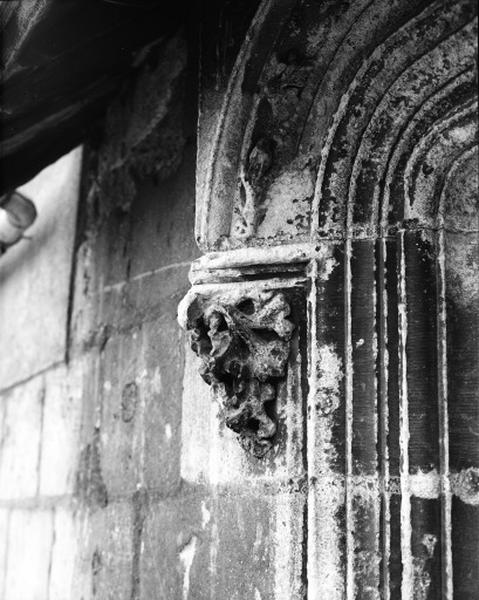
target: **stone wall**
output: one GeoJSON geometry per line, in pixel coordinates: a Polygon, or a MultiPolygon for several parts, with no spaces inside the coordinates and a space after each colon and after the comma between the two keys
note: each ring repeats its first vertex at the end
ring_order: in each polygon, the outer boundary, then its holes
{"type": "MultiPolygon", "coordinates": [[[[188,277],[191,261],[199,256],[194,235],[196,149],[196,58],[188,55],[182,35],[151,48],[138,75],[116,97],[98,130],[93,130],[86,145],[43,172],[23,190],[36,204],[40,215],[27,240],[10,249],[0,264],[1,357],[0,544],[0,599],[5,600],[150,600],[290,598],[290,583],[302,589],[303,489],[298,478],[289,479],[286,460],[294,470],[296,446],[277,463],[281,481],[273,476],[276,466],[269,461],[265,467],[244,455],[233,431],[218,428],[209,388],[199,377],[196,357],[185,353],[185,334],[177,323],[177,306],[190,287],[188,277]]],[[[238,33],[233,50],[225,32],[222,44],[233,55],[242,38],[238,33]]],[[[234,61],[230,55],[218,94],[224,93],[225,78],[234,61]]],[[[243,17],[241,27],[244,32],[248,19],[243,17]]]]}
{"type": "Polygon", "coordinates": [[[0,326],[2,327],[1,594],[8,600],[434,600],[475,599],[478,571],[476,5],[471,1],[217,2],[202,23],[201,68],[182,34],[154,45],[84,148],[81,184],[72,159],[70,185],[43,195],[30,188],[39,205],[39,231],[0,260],[0,326]],[[176,322],[178,304],[191,285],[179,319],[190,333],[188,344],[176,322]]]}
{"type": "Polygon", "coordinates": [[[184,93],[193,97],[184,42],[178,37],[170,46],[150,55],[137,81],[128,86],[109,111],[102,131],[84,151],[81,186],[79,180],[81,153],[79,149],[49,168],[23,190],[36,202],[40,217],[30,236],[2,257],[0,300],[1,312],[0,597],[5,600],[56,600],[181,598],[188,572],[192,513],[187,509],[191,500],[180,479],[181,400],[184,356],[183,334],[176,322],[177,305],[189,286],[187,276],[191,260],[198,255],[193,236],[195,148],[195,105],[184,108],[184,93]],[[156,146],[166,153],[159,157],[156,146]]]}
{"type": "Polygon", "coordinates": [[[23,240],[4,255],[0,265],[1,348],[0,456],[0,598],[66,598],[73,568],[74,550],[72,494],[77,466],[78,436],[81,424],[81,392],[78,364],[67,365],[65,361],[66,339],[74,232],[77,208],[81,155],[81,150],[76,150],[47,169],[21,190],[35,201],[39,213],[37,221],[28,233],[31,239],[23,240]]]}

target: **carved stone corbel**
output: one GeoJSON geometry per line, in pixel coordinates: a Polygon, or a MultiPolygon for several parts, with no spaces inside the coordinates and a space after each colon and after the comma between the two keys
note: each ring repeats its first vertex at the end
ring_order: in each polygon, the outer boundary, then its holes
{"type": "Polygon", "coordinates": [[[226,426],[238,433],[241,445],[256,457],[262,457],[271,449],[277,428],[270,404],[276,398],[278,383],[285,377],[291,337],[295,325],[288,319],[290,307],[282,293],[274,291],[246,293],[238,290],[227,294],[204,294],[191,290],[180,305],[179,319],[181,326],[190,332],[191,347],[201,360],[200,374],[207,383],[212,386],[222,406],[220,415],[226,426]]]}

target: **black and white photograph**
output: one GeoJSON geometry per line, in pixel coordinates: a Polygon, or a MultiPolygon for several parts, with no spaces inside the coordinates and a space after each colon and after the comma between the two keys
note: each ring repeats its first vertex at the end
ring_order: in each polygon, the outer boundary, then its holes
{"type": "Polygon", "coordinates": [[[478,0],[0,0],[0,600],[479,600],[479,295],[478,0]]]}

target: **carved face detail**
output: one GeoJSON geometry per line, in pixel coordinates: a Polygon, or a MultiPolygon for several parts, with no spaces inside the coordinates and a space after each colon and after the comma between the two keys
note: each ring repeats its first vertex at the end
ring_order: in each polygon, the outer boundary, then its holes
{"type": "Polygon", "coordinates": [[[288,318],[290,308],[281,292],[263,292],[231,299],[195,297],[188,310],[187,328],[191,330],[191,347],[203,362],[200,372],[204,380],[213,387],[222,404],[224,423],[239,435],[241,445],[258,457],[262,456],[272,447],[272,439],[276,432],[276,424],[273,418],[270,403],[276,398],[278,381],[284,377],[290,348],[289,342],[294,326],[288,318]]]}

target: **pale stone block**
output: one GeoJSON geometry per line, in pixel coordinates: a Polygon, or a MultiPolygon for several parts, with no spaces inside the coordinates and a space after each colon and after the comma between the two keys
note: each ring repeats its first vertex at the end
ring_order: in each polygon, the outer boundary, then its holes
{"type": "Polygon", "coordinates": [[[43,377],[38,377],[2,396],[0,400],[4,405],[3,444],[0,456],[0,499],[7,499],[28,498],[36,495],[38,484],[38,466],[39,460],[43,396],[44,392],[43,377]]]}
{"type": "Polygon", "coordinates": [[[8,537],[9,509],[1,508],[0,511],[0,593],[4,587],[5,578],[6,574],[5,572],[8,537]]]}
{"type": "Polygon", "coordinates": [[[0,258],[0,335],[2,342],[0,357],[0,389],[4,389],[41,371],[64,358],[65,350],[71,267],[80,175],[81,149],[76,149],[45,169],[31,181],[20,188],[21,192],[33,201],[38,211],[37,221],[27,231],[28,240],[22,240],[0,258]]]}
{"type": "Polygon", "coordinates": [[[77,545],[77,535],[73,513],[69,510],[65,508],[56,508],[54,518],[54,542],[52,552],[51,567],[49,585],[49,600],[69,600],[71,597],[71,593],[77,545]]]}
{"type": "Polygon", "coordinates": [[[129,502],[111,502],[103,510],[79,511],[76,515],[77,546],[72,591],[67,600],[129,600],[137,597],[134,587],[139,583],[133,575],[134,561],[138,559],[141,541],[140,535],[142,528],[140,499],[136,499],[133,505],[129,502]]]}
{"type": "Polygon", "coordinates": [[[45,394],[41,459],[40,472],[40,496],[56,496],[72,493],[75,481],[75,475],[78,461],[79,435],[81,423],[82,373],[82,363],[79,361],[67,367],[63,365],[45,375],[45,394]]]}
{"type": "Polygon", "coordinates": [[[18,509],[11,512],[9,532],[6,579],[4,600],[46,600],[48,596],[48,587],[49,569],[53,539],[53,516],[52,511],[37,511],[18,509]]]}

